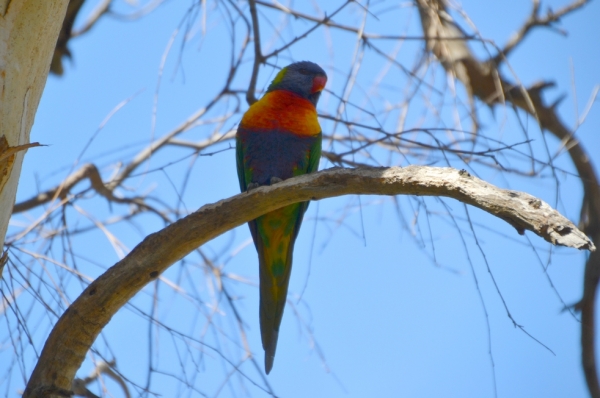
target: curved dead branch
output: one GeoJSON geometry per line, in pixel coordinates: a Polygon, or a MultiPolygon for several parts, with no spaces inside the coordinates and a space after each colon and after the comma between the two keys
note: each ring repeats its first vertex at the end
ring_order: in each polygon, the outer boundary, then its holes
{"type": "Polygon", "coordinates": [[[553,244],[595,251],[593,243],[569,221],[543,201],[525,193],[498,188],[469,174],[463,170],[417,166],[403,167],[350,169],[336,168],[287,180],[270,187],[263,187],[203,207],[186,217],[147,237],[125,257],[87,287],[73,304],[67,309],[51,332],[25,391],[24,397],[57,397],[71,390],[75,374],[97,336],[113,315],[147,284],[155,279],[171,265],[208,241],[231,229],[270,211],[299,201],[314,200],[350,194],[403,195],[446,196],[480,208],[508,222],[522,234],[527,228],[553,244]]]}

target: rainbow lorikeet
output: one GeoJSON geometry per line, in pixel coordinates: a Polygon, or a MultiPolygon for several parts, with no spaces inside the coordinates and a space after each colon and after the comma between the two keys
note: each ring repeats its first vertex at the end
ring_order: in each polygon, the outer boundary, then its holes
{"type": "MultiPolygon", "coordinates": [[[[265,95],[248,109],[238,127],[236,138],[236,155],[238,176],[241,191],[245,192],[262,185],[270,185],[295,176],[317,171],[321,152],[322,135],[316,112],[316,105],[327,79],[324,69],[311,62],[304,61],[291,64],[280,71],[269,86],[265,95]]],[[[265,352],[265,370],[267,375],[272,369],[280,325],[285,305],[292,264],[293,249],[308,202],[303,202],[287,206],[264,215],[248,223],[259,258],[260,278],[260,322],[263,348],[265,352]]]]}

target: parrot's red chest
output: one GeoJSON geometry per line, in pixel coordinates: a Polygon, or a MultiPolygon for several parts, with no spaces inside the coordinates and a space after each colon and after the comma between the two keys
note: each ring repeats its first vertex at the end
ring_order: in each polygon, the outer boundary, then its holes
{"type": "Polygon", "coordinates": [[[258,131],[284,131],[303,136],[314,136],[320,133],[321,129],[318,122],[316,110],[314,106],[311,102],[292,92],[283,90],[277,90],[267,94],[251,106],[245,114],[240,124],[240,128],[258,131]]]}

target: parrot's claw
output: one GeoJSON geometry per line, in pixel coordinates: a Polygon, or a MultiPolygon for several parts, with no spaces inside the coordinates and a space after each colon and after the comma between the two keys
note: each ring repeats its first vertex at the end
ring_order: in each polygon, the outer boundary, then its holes
{"type": "Polygon", "coordinates": [[[247,192],[251,192],[250,191],[255,189],[259,187],[260,185],[257,183],[249,183],[247,187],[247,192]]]}
{"type": "Polygon", "coordinates": [[[277,177],[271,177],[270,180],[270,185],[274,185],[275,184],[284,181],[281,178],[277,177]]]}

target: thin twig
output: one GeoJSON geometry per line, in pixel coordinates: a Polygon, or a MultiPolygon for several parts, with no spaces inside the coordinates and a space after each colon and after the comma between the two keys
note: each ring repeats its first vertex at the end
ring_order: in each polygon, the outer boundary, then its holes
{"type": "Polygon", "coordinates": [[[246,96],[247,103],[250,105],[257,101],[255,93],[258,75],[260,65],[265,62],[265,57],[263,57],[261,49],[260,30],[257,11],[256,8],[255,0],[248,0],[252,22],[253,33],[254,51],[254,60],[252,72],[248,89],[246,96]]]}

